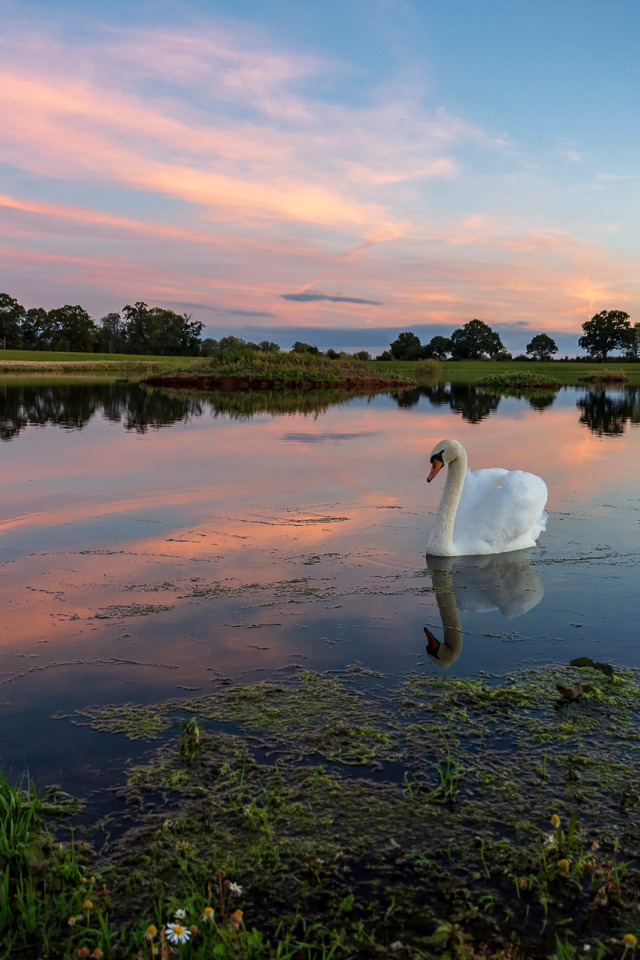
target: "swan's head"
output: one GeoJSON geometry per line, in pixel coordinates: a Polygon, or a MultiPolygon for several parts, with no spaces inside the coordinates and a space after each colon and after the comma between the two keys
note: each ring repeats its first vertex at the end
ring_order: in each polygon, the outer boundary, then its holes
{"type": "Polygon", "coordinates": [[[451,439],[441,441],[434,447],[430,457],[431,470],[427,478],[427,482],[431,482],[442,468],[457,459],[464,453],[464,449],[458,441],[451,439]]]}

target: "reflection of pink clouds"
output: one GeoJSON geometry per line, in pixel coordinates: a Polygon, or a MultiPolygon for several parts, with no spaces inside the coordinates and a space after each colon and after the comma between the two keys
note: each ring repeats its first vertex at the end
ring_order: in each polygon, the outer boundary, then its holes
{"type": "MultiPolygon", "coordinates": [[[[4,650],[21,649],[52,659],[111,655],[111,643],[133,635],[139,657],[145,659],[145,646],[160,637],[163,661],[193,661],[184,644],[202,640],[202,631],[209,631],[218,651],[238,662],[252,662],[247,647],[263,638],[220,622],[219,612],[235,602],[245,611],[240,622],[295,622],[296,607],[286,607],[287,589],[276,585],[309,575],[311,586],[349,596],[364,585],[367,578],[418,565],[441,489],[426,485],[427,454],[437,440],[453,434],[467,446],[471,467],[501,466],[539,473],[549,485],[550,524],[546,537],[561,537],[555,516],[570,501],[572,512],[606,510],[593,499],[626,490],[633,468],[611,472],[610,443],[578,427],[575,407],[554,407],[539,412],[520,407],[518,420],[494,415],[474,426],[443,409],[415,410],[401,419],[396,408],[357,406],[334,407],[318,418],[278,418],[240,424],[224,420],[198,428],[180,427],[137,439],[123,487],[111,490],[122,464],[117,449],[130,450],[128,437],[100,430],[101,462],[90,442],[80,451],[74,439],[75,461],[59,456],[50,475],[39,478],[44,488],[30,486],[31,459],[12,458],[5,476],[5,518],[0,534],[16,544],[37,535],[48,547],[24,553],[0,567],[0,581],[5,598],[0,644],[4,650]],[[148,617],[95,617],[112,606],[170,605],[148,617]],[[325,555],[324,567],[302,566],[307,556],[325,555]],[[55,549],[56,526],[62,527],[68,547],[55,549]],[[29,511],[30,500],[40,492],[47,503],[29,511]],[[213,590],[214,596],[192,596],[198,586],[213,590]],[[191,483],[182,484],[186,464],[191,483]],[[75,475],[75,463],[87,474],[75,475]],[[341,442],[340,434],[357,438],[341,442]]],[[[291,649],[288,638],[269,635],[269,650],[256,656],[263,663],[275,663],[291,649]]],[[[633,438],[626,436],[615,440],[621,461],[633,438]]],[[[331,605],[311,599],[325,612],[331,605]]]]}

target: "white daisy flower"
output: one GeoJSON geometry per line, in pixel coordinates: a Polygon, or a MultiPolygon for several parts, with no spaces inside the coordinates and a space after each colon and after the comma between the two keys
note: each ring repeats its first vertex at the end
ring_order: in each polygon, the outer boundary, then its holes
{"type": "Polygon", "coordinates": [[[179,921],[185,920],[187,916],[187,910],[180,908],[175,910],[175,919],[179,921]]]}
{"type": "Polygon", "coordinates": [[[165,930],[165,936],[170,943],[177,944],[185,943],[189,941],[191,934],[189,930],[185,928],[178,922],[168,924],[165,930]]]}
{"type": "Polygon", "coordinates": [[[237,896],[242,896],[243,890],[241,886],[235,883],[230,883],[229,888],[229,892],[237,896]]]}

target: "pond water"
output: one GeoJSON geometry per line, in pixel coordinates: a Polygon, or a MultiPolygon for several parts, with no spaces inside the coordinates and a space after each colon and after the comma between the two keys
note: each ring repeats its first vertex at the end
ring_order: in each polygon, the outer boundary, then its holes
{"type": "Polygon", "coordinates": [[[448,385],[350,400],[266,397],[253,404],[244,396],[193,399],[126,384],[18,382],[0,384],[2,495],[0,510],[0,768],[12,775],[28,770],[39,783],[54,782],[77,794],[106,782],[132,744],[72,722],[76,710],[109,703],[150,703],[191,692],[208,693],[213,679],[246,682],[289,675],[293,669],[331,671],[357,664],[391,684],[410,672],[503,676],[518,667],[581,657],[640,667],[638,616],[640,391],[571,388],[537,399],[498,397],[473,387],[448,385]],[[444,478],[426,486],[428,455],[435,442],[453,435],[467,447],[471,468],[502,466],[540,473],[549,487],[549,522],[538,547],[523,553],[426,564],[425,548],[444,478]],[[439,641],[448,640],[438,662],[425,651],[425,626],[439,641]]]}

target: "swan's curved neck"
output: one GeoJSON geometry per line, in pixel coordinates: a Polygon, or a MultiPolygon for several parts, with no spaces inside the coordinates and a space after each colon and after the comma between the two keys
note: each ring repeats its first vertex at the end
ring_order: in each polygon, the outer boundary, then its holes
{"type": "Polygon", "coordinates": [[[466,452],[462,446],[458,444],[459,448],[455,458],[448,462],[446,482],[436,515],[435,528],[429,540],[428,551],[434,555],[451,555],[453,551],[453,533],[456,514],[464,484],[467,466],[466,452]]]}

